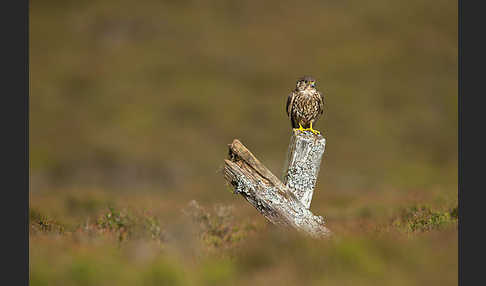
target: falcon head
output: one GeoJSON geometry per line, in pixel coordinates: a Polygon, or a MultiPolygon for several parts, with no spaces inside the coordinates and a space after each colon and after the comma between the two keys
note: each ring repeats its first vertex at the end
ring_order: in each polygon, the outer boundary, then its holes
{"type": "Polygon", "coordinates": [[[305,76],[297,80],[296,86],[296,90],[300,91],[309,90],[315,90],[316,88],[316,80],[312,77],[309,76],[305,76]]]}

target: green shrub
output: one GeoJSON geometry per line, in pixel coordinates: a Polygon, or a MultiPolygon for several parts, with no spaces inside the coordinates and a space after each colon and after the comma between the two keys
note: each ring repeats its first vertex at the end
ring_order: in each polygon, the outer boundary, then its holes
{"type": "Polygon", "coordinates": [[[108,212],[99,218],[97,222],[98,228],[116,233],[119,241],[121,242],[129,238],[149,238],[157,240],[163,240],[162,233],[158,219],[148,214],[136,215],[126,211],[119,211],[109,206],[108,212]]]}
{"type": "Polygon", "coordinates": [[[397,227],[404,227],[407,231],[412,232],[424,232],[432,230],[441,229],[450,225],[453,223],[457,223],[457,207],[447,211],[433,211],[430,207],[426,206],[414,206],[408,208],[404,210],[399,218],[395,220],[393,224],[397,227]]]}
{"type": "Polygon", "coordinates": [[[35,209],[29,209],[29,216],[30,228],[34,233],[38,232],[51,233],[56,233],[61,234],[65,232],[65,227],[63,224],[44,215],[35,209]]]}

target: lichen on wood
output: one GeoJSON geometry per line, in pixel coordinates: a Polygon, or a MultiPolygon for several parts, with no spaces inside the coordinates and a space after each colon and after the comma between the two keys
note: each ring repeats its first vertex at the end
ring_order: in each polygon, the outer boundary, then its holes
{"type": "Polygon", "coordinates": [[[324,218],[315,215],[301,202],[297,196],[258,160],[239,140],[235,139],[229,146],[229,159],[225,160],[224,173],[224,177],[233,187],[235,193],[241,195],[263,215],[267,220],[276,225],[295,229],[315,237],[323,237],[327,236],[331,233],[325,226],[324,218]]]}
{"type": "Polygon", "coordinates": [[[315,135],[309,132],[304,132],[297,130],[293,130],[293,134],[291,138],[288,150],[286,165],[283,177],[283,182],[296,196],[304,205],[309,210],[313,194],[319,172],[322,156],[325,150],[326,139],[320,135],[315,135]]]}

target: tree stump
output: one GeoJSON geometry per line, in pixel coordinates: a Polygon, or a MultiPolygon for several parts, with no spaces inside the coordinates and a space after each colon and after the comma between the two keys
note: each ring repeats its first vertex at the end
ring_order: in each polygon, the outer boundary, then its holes
{"type": "Polygon", "coordinates": [[[226,159],[223,172],[225,178],[234,188],[234,193],[241,195],[263,215],[267,220],[276,225],[295,229],[314,237],[327,237],[331,233],[325,226],[324,218],[314,215],[309,209],[326,140],[320,135],[315,135],[309,132],[294,130],[290,143],[284,177],[285,185],[259,161],[239,140],[235,139],[229,146],[229,159],[226,159]]]}
{"type": "Polygon", "coordinates": [[[291,189],[291,190],[307,209],[309,210],[314,190],[319,172],[322,156],[325,150],[325,145],[326,141],[324,137],[308,132],[302,132],[294,129],[289,146],[287,159],[283,177],[283,183],[291,189]]]}

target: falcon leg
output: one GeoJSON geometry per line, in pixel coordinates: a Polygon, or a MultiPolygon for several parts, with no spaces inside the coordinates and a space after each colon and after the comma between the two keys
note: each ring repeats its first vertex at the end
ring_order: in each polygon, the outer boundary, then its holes
{"type": "Polygon", "coordinates": [[[308,130],[317,135],[321,133],[320,132],[314,129],[313,129],[312,125],[313,125],[312,121],[310,124],[310,128],[306,129],[307,130],[308,130]]]}
{"type": "Polygon", "coordinates": [[[302,131],[302,132],[307,130],[309,129],[304,129],[300,123],[299,124],[299,128],[293,128],[296,130],[302,131]]]}

